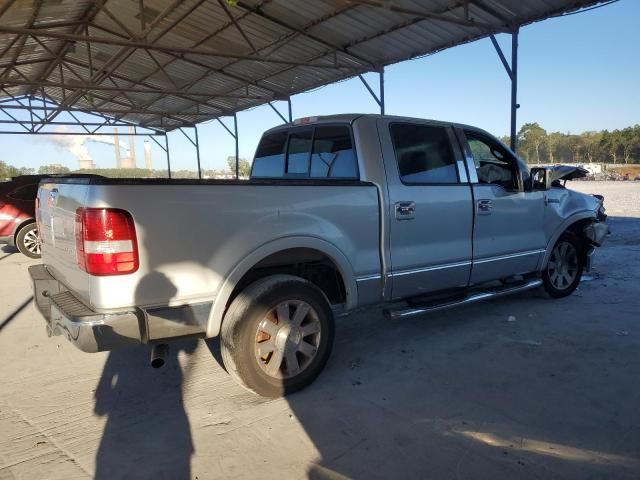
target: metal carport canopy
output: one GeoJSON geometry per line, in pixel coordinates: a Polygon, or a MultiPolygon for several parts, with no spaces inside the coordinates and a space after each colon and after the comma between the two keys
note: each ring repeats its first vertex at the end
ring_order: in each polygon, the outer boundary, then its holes
{"type": "MultiPolygon", "coordinates": [[[[310,0],[304,1],[282,0],[171,0],[3,0],[0,4],[0,109],[31,133],[44,133],[62,111],[97,113],[109,122],[125,122],[163,132],[224,116],[276,100],[368,72],[381,72],[386,65],[425,55],[500,32],[514,33],[523,25],[601,2],[589,0],[421,0],[310,0]],[[16,119],[11,109],[28,111],[32,122],[16,119]]],[[[510,76],[509,66],[500,55],[510,76]]]]}

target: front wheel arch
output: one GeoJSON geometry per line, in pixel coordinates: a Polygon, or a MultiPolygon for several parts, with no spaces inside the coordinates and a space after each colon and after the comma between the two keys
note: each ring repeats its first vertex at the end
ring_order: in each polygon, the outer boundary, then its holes
{"type": "Polygon", "coordinates": [[[580,230],[583,225],[595,221],[596,219],[594,212],[588,211],[584,211],[573,215],[565,220],[556,230],[549,240],[545,249],[545,253],[538,266],[539,271],[546,269],[552,252],[557,242],[562,235],[568,232],[573,232],[580,237],[582,237],[580,230]]]}

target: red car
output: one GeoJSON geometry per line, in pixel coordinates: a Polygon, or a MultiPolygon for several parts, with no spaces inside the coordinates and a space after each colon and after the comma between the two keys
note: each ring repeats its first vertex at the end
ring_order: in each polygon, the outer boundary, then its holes
{"type": "Polygon", "coordinates": [[[46,175],[27,175],[14,178],[10,181],[0,183],[0,243],[6,243],[16,246],[20,252],[31,258],[39,258],[41,254],[40,243],[35,221],[35,200],[38,188],[39,182],[46,175]]]}

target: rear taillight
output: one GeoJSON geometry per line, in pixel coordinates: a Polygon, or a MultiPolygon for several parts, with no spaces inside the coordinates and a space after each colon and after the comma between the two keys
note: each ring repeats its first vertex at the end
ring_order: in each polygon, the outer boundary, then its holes
{"type": "Polygon", "coordinates": [[[137,242],[133,220],[130,214],[123,210],[107,208],[77,208],[76,213],[76,247],[77,261],[80,268],[92,275],[101,276],[129,274],[137,271],[139,264],[137,242]]]}

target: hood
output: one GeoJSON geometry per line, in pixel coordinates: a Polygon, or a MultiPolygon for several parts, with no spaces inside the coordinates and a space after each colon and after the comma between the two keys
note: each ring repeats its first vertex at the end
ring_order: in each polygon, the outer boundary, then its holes
{"type": "Polygon", "coordinates": [[[550,179],[552,183],[556,181],[563,180],[569,180],[586,177],[589,173],[589,171],[581,167],[576,166],[562,165],[551,167],[550,172],[550,179]]]}

